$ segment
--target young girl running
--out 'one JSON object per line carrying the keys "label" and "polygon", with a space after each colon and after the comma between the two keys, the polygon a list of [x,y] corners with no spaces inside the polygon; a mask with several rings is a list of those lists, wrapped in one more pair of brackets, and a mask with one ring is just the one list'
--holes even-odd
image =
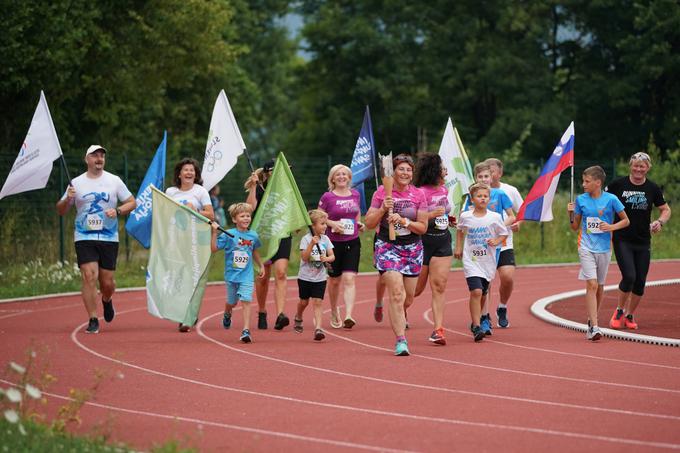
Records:
{"label": "young girl running", "polygon": [[308,233],[303,237],[300,244],[301,256],[301,262],[298,275],[299,301],[294,322],[294,330],[299,333],[303,332],[303,314],[311,298],[314,311],[314,321],[315,329],[313,337],[315,341],[322,341],[325,337],[322,327],[322,305],[328,276],[325,264],[334,262],[333,244],[325,234],[327,226],[328,215],[322,210],[316,209],[308,212],[312,223],[312,230],[315,234]]}
{"label": "young girl running", "polygon": [[472,322],[471,329],[475,342],[481,341],[486,336],[480,324],[483,297],[487,294],[490,281],[494,278],[496,271],[496,258],[498,246],[507,238],[508,232],[503,220],[499,214],[486,209],[489,203],[491,190],[489,186],[483,183],[475,183],[470,188],[470,198],[474,207],[473,209],[461,213],[457,225],[458,230],[454,255],[457,260],[462,258],[464,271],[470,293],[469,308]]}

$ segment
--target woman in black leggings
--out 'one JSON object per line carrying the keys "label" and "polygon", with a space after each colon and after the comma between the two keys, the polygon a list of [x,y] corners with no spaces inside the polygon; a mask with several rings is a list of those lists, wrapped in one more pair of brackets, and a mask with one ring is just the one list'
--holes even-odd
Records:
{"label": "woman in black leggings", "polygon": [[[613,181],[605,190],[617,196],[624,205],[626,214],[630,220],[630,226],[614,232],[613,237],[614,250],[622,278],[619,287],[618,305],[609,323],[612,329],[637,329],[638,326],[634,319],[634,313],[643,295],[651,256],[651,233],[659,233],[671,215],[671,210],[665,200],[661,189],[645,176],[652,166],[650,156],[642,151],[632,155],[629,162],[630,168],[629,175]],[[659,217],[651,223],[651,214],[654,205],[659,209]]]}

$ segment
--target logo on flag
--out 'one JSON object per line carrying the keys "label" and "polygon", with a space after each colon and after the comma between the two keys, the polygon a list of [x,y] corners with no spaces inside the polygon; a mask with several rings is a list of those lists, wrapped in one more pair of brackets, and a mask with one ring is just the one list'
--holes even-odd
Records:
{"label": "logo on flag", "polygon": [[377,168],[375,162],[375,149],[369,108],[367,105],[360,133],[356,143],[351,165],[352,177],[352,186],[356,188],[359,193],[361,206],[361,213],[365,214],[367,209],[364,185],[365,181],[374,176]]}
{"label": "logo on flag", "polygon": [[452,207],[452,212],[459,214],[463,206],[463,199],[464,195],[468,194],[469,187],[474,181],[472,170],[469,160],[457,131],[453,126],[451,118],[449,116],[440,147],[439,152],[443,165],[446,167],[447,173],[445,184],[448,190],[449,201]]}

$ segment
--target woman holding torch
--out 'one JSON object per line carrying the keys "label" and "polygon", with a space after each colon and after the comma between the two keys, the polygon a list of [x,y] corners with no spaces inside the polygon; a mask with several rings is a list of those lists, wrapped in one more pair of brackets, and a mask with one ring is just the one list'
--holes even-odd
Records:
{"label": "woman holding torch", "polygon": [[406,321],[405,310],[412,303],[418,276],[421,270],[423,259],[423,248],[420,236],[426,232],[428,220],[428,209],[426,201],[421,191],[412,185],[414,166],[413,160],[409,155],[400,154],[391,160],[391,155],[381,157],[383,172],[382,184],[374,194],[370,207],[365,217],[366,228],[374,229],[379,225],[374,251],[374,264],[384,280],[388,294],[390,321],[396,338],[395,355],[406,356],[410,354],[405,336]]}

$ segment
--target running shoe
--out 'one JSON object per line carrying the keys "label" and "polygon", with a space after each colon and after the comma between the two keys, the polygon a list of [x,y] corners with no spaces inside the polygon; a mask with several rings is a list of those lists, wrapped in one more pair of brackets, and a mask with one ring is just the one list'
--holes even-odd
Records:
{"label": "running shoe", "polygon": [[509,321],[507,318],[507,307],[498,307],[496,311],[497,317],[497,323],[498,327],[505,328],[509,327]]}
{"label": "running shoe", "polygon": [[356,322],[350,317],[348,317],[348,318],[344,320],[343,327],[346,329],[352,329],[352,327],[356,325]]}
{"label": "running shoe", "polygon": [[624,310],[620,308],[617,308],[609,322],[609,327],[613,329],[621,329],[625,327],[625,319]]}
{"label": "running shoe", "polygon": [[279,314],[276,320],[274,328],[276,330],[282,330],[282,329],[290,324],[289,319],[284,313],[280,313],[282,314]]}
{"label": "running shoe", "polygon": [[186,333],[190,331],[190,326],[180,323],[178,327],[178,331],[182,333]]}
{"label": "running shoe", "polygon": [[332,328],[338,329],[342,327],[343,327],[343,323],[341,320],[339,307],[336,307],[335,311],[331,310],[331,320],[330,324]]}
{"label": "running shoe", "polygon": [[490,336],[492,335],[492,328],[490,316],[491,315],[487,314],[482,316],[480,319],[480,326],[485,335]]}
{"label": "running shoe", "polygon": [[444,335],[444,331],[443,327],[438,329],[434,330],[428,340],[434,344],[441,345],[445,345],[446,343],[446,339]]}
{"label": "running shoe", "polygon": [[98,318],[94,317],[89,319],[88,326],[85,331],[86,333],[91,334],[97,334],[99,331],[99,323]]}
{"label": "running shoe", "polygon": [[301,319],[294,318],[294,331],[298,333],[302,333],[303,331],[303,320]]}
{"label": "running shoe", "polygon": [[602,336],[601,330],[600,330],[598,326],[593,326],[588,329],[588,330],[586,334],[586,338],[591,341],[598,341]]}
{"label": "running shoe", "polygon": [[252,339],[250,335],[250,333],[249,329],[244,329],[240,337],[240,341],[244,343],[251,343]]}
{"label": "running shoe", "polygon": [[112,299],[108,300],[110,301],[106,301],[102,300],[103,310],[104,314],[104,318],[107,323],[109,323],[113,320],[115,315],[115,311],[113,306]]}
{"label": "running shoe", "polygon": [[227,313],[225,312],[223,316],[223,328],[226,329],[230,329],[231,325],[231,313]]}
{"label": "running shoe", "polygon": [[406,340],[401,340],[396,342],[395,349],[395,356],[409,356],[410,354],[409,350],[408,349],[408,345]]}
{"label": "running shoe", "polygon": [[324,339],[325,339],[325,334],[323,330],[321,329],[316,329],[314,333],[314,337],[313,337],[315,341],[320,341]]}
{"label": "running shoe", "polygon": [[636,330],[638,329],[638,325],[634,320],[634,318],[632,314],[628,314],[625,318],[624,320],[625,326],[627,329]]}
{"label": "running shoe", "polygon": [[475,343],[483,340],[485,336],[485,334],[481,327],[477,326],[471,325],[470,329],[471,329]]}
{"label": "running shoe", "polygon": [[258,312],[258,329],[262,330],[266,330],[268,328],[267,319],[267,313],[265,312]]}
{"label": "running shoe", "polygon": [[383,318],[383,306],[378,304],[376,304],[374,308],[374,313],[373,313],[375,321],[379,323],[382,322]]}

